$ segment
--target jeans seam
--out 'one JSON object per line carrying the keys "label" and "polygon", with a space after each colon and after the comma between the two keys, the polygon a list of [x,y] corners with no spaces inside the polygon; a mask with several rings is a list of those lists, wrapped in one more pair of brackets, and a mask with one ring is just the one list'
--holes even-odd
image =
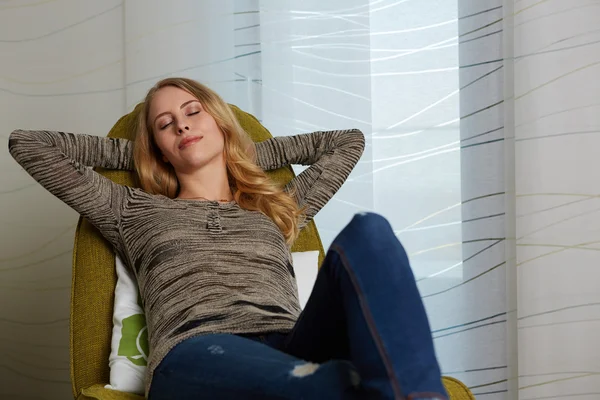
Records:
{"label": "jeans seam", "polygon": [[394,392],[398,399],[404,399],[402,393],[401,386],[396,377],[391,362],[390,357],[380,336],[374,323],[373,317],[366,303],[365,297],[358,283],[358,281],[342,248],[334,244],[330,247],[340,256],[340,260],[342,265],[348,274],[359,300],[360,307],[372,337],[375,343],[390,380]]}

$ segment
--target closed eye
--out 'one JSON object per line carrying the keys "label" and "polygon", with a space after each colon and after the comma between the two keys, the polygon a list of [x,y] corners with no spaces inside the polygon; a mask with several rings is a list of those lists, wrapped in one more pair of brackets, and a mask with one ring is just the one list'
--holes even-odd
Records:
{"label": "closed eye", "polygon": [[[159,127],[160,130],[164,130],[165,129],[170,125],[172,124],[172,121],[169,122]],[[200,111],[197,111],[193,112],[186,114],[188,116],[192,116],[198,114],[199,114]]]}

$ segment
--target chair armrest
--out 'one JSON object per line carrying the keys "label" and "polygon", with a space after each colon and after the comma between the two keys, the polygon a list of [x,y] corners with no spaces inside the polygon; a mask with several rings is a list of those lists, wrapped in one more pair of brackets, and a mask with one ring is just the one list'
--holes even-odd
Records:
{"label": "chair armrest", "polygon": [[467,386],[460,381],[454,378],[444,376],[442,379],[447,392],[449,396],[449,400],[476,400],[474,396]]}
{"label": "chair armrest", "polygon": [[83,388],[77,398],[77,400],[144,400],[144,397],[139,395],[114,390],[105,388],[103,384],[96,384],[87,388]]}

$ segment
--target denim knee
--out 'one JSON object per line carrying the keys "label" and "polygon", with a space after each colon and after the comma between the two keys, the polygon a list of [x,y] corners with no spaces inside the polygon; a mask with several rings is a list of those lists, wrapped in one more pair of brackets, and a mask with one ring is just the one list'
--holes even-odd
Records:
{"label": "denim knee", "polygon": [[359,235],[362,240],[368,241],[373,239],[378,240],[388,237],[395,237],[392,227],[386,218],[379,214],[369,212],[357,213],[348,225],[348,228]]}
{"label": "denim knee", "polygon": [[386,218],[379,214],[370,212],[362,212],[354,215],[348,226],[359,230],[365,233],[379,233],[384,230],[388,231],[392,230],[391,226]]}
{"label": "denim knee", "polygon": [[[405,253],[404,249],[398,240],[390,224],[386,218],[379,214],[369,212],[357,213],[346,227],[344,236],[349,239],[352,246],[363,251],[371,252],[375,258],[378,252],[388,250],[391,248],[399,249],[401,253]],[[346,242],[347,246],[350,243]]]}

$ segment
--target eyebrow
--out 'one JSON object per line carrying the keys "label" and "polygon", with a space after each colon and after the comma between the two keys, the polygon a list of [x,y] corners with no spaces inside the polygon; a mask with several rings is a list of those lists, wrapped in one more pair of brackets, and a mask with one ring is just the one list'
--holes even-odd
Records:
{"label": "eyebrow", "polygon": [[[183,103],[180,107],[180,109],[184,108],[187,105],[194,102],[200,102],[196,99],[192,99]],[[162,116],[170,113],[169,111],[158,114],[155,118],[153,124],[155,124],[157,119]]]}

